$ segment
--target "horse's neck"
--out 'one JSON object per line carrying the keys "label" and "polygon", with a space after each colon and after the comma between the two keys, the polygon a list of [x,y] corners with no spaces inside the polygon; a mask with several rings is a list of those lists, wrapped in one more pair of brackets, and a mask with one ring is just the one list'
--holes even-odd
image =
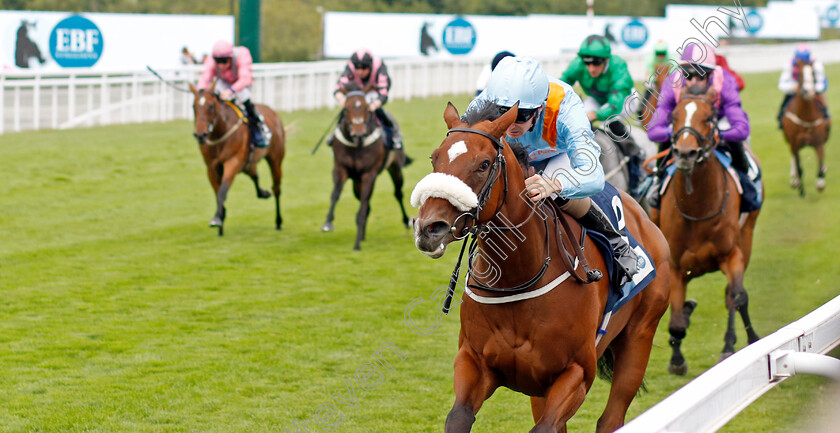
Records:
{"label": "horse's neck", "polygon": [[789,111],[804,121],[813,121],[818,119],[823,115],[817,105],[816,97],[809,100],[805,98],[802,94],[797,93],[792,100],[788,110]]}
{"label": "horse's neck", "polygon": [[[479,237],[478,245],[481,259],[478,268],[483,271],[494,269],[498,270],[498,280],[491,285],[498,287],[512,287],[523,283],[539,272],[549,254],[546,250],[546,230],[554,227],[553,215],[544,208],[533,209],[534,204],[527,203],[519,194],[525,187],[523,182],[520,186],[515,183],[509,186],[505,204],[487,224],[494,227],[509,227],[509,230],[492,230],[488,233]],[[544,219],[547,215],[549,220],[547,226]]]}
{"label": "horse's neck", "polygon": [[230,129],[234,127],[239,119],[239,117],[233,108],[225,103],[219,103],[219,115],[216,116],[213,134],[213,138],[217,138],[222,136],[227,133]]}
{"label": "horse's neck", "polygon": [[[680,170],[675,171],[673,183],[670,188],[674,190],[675,197],[679,204],[680,208],[690,214],[708,213],[708,209],[718,205],[726,192],[726,180],[723,167],[712,152],[706,160],[695,166],[689,177]],[[692,193],[688,194],[687,185],[690,180]],[[689,212],[696,209],[695,213]]]}

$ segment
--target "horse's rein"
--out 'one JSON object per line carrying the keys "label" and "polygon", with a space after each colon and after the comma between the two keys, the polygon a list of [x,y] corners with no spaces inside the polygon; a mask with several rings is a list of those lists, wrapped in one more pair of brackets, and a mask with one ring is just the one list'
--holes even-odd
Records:
{"label": "horse's rein", "polygon": [[[488,175],[487,180],[478,194],[479,202],[474,211],[465,213],[458,217],[467,215],[477,222],[479,215],[491,193],[496,181],[503,172],[504,176],[504,193],[500,202],[490,219],[494,218],[501,210],[505,202],[508,190],[508,183],[505,159],[503,155],[504,146],[500,139],[484,131],[472,128],[459,127],[450,129],[447,134],[454,132],[462,132],[478,134],[492,141],[497,151],[497,156]],[[547,255],[541,268],[534,276],[524,283],[508,288],[498,288],[486,285],[476,280],[476,284],[467,284],[472,288],[498,293],[519,292],[530,288],[540,280],[546,273],[551,259],[550,246],[550,232],[548,226],[548,219],[544,218],[546,250]],[[455,239],[462,239],[471,236],[468,259],[468,269],[472,268],[474,252],[477,248],[477,239],[479,234],[494,231],[515,230],[525,225],[537,211],[532,207],[532,211],[526,220],[514,226],[499,226],[476,223],[473,227],[465,230],[466,234],[460,238],[453,232]],[[558,224],[558,241],[562,247],[561,254],[564,265],[579,283],[587,283],[599,280],[601,276],[590,272],[586,258],[581,249],[576,242],[572,242],[574,251],[578,256],[587,278],[580,277],[566,250],[560,226]],[[463,247],[450,282],[450,289],[447,293],[448,298],[454,292],[453,282],[457,281]],[[561,218],[561,223],[567,233],[567,237],[572,234],[566,220]]]}
{"label": "horse's rein", "polygon": [[[687,133],[695,137],[703,152],[698,157],[696,162],[700,163],[713,152],[718,143],[715,140],[715,135],[719,132],[717,118],[717,110],[714,105],[710,104],[712,111],[711,116],[705,121],[711,125],[708,135],[702,136],[699,131],[690,125],[684,126],[673,132],[671,136],[671,148],[674,148],[680,135]],[[704,101],[706,99],[699,97],[690,97],[690,99],[698,99]]]}
{"label": "horse's rein", "polygon": [[236,104],[230,101],[223,100],[219,98],[218,94],[214,93],[210,93],[221,103],[227,105],[234,109],[234,112],[237,114],[238,120],[222,137],[214,140],[209,140],[203,145],[211,146],[215,146],[223,143],[230,139],[233,134],[246,122],[244,120],[245,116]]}

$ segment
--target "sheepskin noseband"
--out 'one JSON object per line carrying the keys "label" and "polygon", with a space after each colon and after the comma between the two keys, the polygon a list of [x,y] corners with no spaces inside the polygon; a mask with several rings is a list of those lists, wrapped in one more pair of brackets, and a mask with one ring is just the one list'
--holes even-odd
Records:
{"label": "sheepskin noseband", "polygon": [[454,176],[444,173],[431,173],[419,181],[412,193],[410,201],[411,205],[417,208],[421,207],[427,199],[432,197],[445,199],[451,203],[454,207],[463,212],[467,211],[474,208],[478,205],[478,197],[469,186],[460,179]]}

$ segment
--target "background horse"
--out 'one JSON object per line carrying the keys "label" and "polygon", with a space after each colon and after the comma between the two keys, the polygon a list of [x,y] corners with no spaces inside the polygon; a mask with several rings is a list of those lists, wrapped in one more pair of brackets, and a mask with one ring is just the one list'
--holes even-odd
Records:
{"label": "background horse", "polygon": [[[420,182],[412,195],[412,205],[421,205],[415,225],[415,245],[431,258],[440,258],[456,236],[472,230],[478,253],[470,255],[470,288],[478,298],[465,296],[461,305],[461,327],[454,379],[455,403],[446,420],[445,433],[469,432],[478,411],[499,385],[530,396],[535,425],[531,432],[565,432],[566,423],[580,407],[595,377],[602,355],[607,372],[612,368],[612,385],[607,406],[598,423],[598,431],[613,431],[623,424],[627,408],[641,386],[657,324],[666,310],[669,296],[668,249],[664,237],[632,198],[621,192],[621,206],[627,227],[647,249],[655,264],[663,269],[649,285],[614,314],[602,339],[596,340],[610,290],[607,278],[585,285],[586,277],[572,262],[588,263],[591,268],[605,269],[605,261],[590,237],[582,244],[585,254],[567,255],[567,250],[576,250],[582,229],[572,218],[561,236],[562,223],[541,213],[549,210],[547,205],[537,208],[519,195],[525,188],[525,176],[511,148],[498,140],[517,116],[516,106],[495,121],[486,121],[499,111],[492,103],[478,113],[471,111],[462,123],[454,106],[449,104],[443,116],[451,132],[432,156],[434,172]],[[535,298],[551,282],[560,285]],[[489,282],[490,268],[498,278]],[[511,292],[523,299],[510,301]]]}
{"label": "background horse", "polygon": [[685,93],[673,111],[674,130],[672,152],[676,162],[676,171],[662,198],[660,210],[651,209],[651,218],[661,229],[669,243],[673,284],[671,296],[670,342],[673,352],[669,367],[670,373],[683,375],[687,372],[687,363],[680,350],[681,342],[685,335],[696,301],[686,301],[686,287],[689,281],[706,273],[720,270],[724,272],[728,282],[725,292],[725,302],[729,313],[721,360],[734,353],[736,338],[734,327],[735,311],[740,312],[750,344],[759,339],[751,324],[748,312],[748,296],[743,284],[744,273],[750,258],[753,232],[759,210],[748,213],[745,219],[740,217],[740,198],[735,181],[713,153],[718,142],[717,115],[712,104],[716,91],[711,87],[707,95],[695,96]]}
{"label": "background horse", "polygon": [[806,146],[813,146],[817,152],[818,162],[818,170],[816,186],[818,192],[822,192],[825,187],[825,179],[826,167],[824,163],[824,146],[829,137],[830,127],[830,119],[825,118],[815,91],[815,77],[812,63],[797,60],[797,68],[800,72],[797,77],[798,85],[798,91],[789,104],[782,119],[783,134],[789,145],[792,156],[791,165],[791,186],[799,191],[800,196],[804,196],[805,192],[802,182],[802,170],[799,155],[800,149]]}
{"label": "background horse", "polygon": [[652,124],[653,116],[659,101],[659,97],[663,83],[671,71],[672,64],[668,61],[656,67],[653,84],[646,82],[645,85],[651,87],[646,90],[641,111],[640,121],[642,126],[647,130]]}
{"label": "background horse", "polygon": [[264,157],[269,165],[273,181],[272,190],[275,200],[276,217],[275,221],[276,229],[281,230],[282,218],[280,212],[280,187],[282,175],[281,165],[285,151],[285,134],[282,122],[277,114],[265,105],[255,105],[272,134],[269,146],[261,148],[250,146],[250,135],[245,114],[231,102],[222,101],[214,91],[215,81],[209,89],[198,90],[190,83],[190,88],[194,94],[195,130],[194,135],[198,141],[207,169],[208,177],[216,195],[217,210],[210,222],[210,227],[218,227],[218,235],[223,236],[223,223],[226,215],[225,202],[227,194],[236,174],[244,171],[253,180],[258,198],[267,199],[272,194],[260,188],[256,165]]}
{"label": "background horse", "polygon": [[334,211],[344,184],[348,178],[352,179],[355,197],[360,201],[360,207],[356,215],[357,233],[354,249],[361,250],[360,246],[365,237],[367,219],[370,213],[370,201],[377,176],[383,169],[387,169],[395,188],[394,194],[401,210],[403,223],[407,228],[409,220],[404,207],[402,187],[404,182],[402,168],[407,160],[403,149],[387,151],[384,145],[384,133],[376,118],[375,114],[368,109],[364,91],[354,90],[346,94],[346,100],[337,127],[330,139],[334,158],[333,176],[334,188],[331,197],[331,203],[322,231],[333,231]]}

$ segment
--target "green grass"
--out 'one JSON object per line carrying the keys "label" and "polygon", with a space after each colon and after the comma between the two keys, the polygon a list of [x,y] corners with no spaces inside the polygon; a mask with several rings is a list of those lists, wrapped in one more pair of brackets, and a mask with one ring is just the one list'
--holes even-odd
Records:
{"label": "green grass", "polygon": [[[435,262],[415,251],[411,234],[402,227],[389,178],[381,177],[374,195],[367,239],[361,252],[352,251],[357,202],[347,187],[337,209],[335,233],[319,232],[329,204],[331,157],[327,147],[310,157],[309,152],[335,112],[321,111],[282,113],[287,124],[293,124],[284,165],[283,200],[284,231],[273,230],[273,202],[257,200],[250,180],[240,175],[230,193],[225,237],[206,227],[216,204],[188,121],[0,135],[0,158],[3,162],[0,222],[0,428],[4,432],[283,432],[312,419],[309,431],[320,431],[314,420],[320,406],[324,425],[341,421],[338,432],[440,431],[452,403],[452,364],[457,345],[458,319],[446,316],[432,335],[419,335],[409,330],[402,316],[407,305],[419,296],[429,301],[435,289],[446,283],[455,259],[452,253]],[[808,197],[800,200],[787,185],[789,156],[774,117],[781,96],[775,89],[776,74],[749,75],[743,103],[753,123],[753,148],[763,162],[767,200],[757,225],[753,259],[746,276],[755,328],[765,336],[814,309],[840,293],[836,217],[840,204],[840,185],[830,170],[825,194],[814,193],[814,152],[805,151]],[[691,367],[687,377],[668,376],[667,317],[661,322],[647,375],[648,392],[634,400],[629,417],[637,415],[715,364],[724,342],[723,275],[715,274],[692,282],[688,293],[700,301],[683,347]],[[818,397],[826,395],[824,380],[797,376],[768,393],[722,430],[729,432],[787,432],[819,412]],[[408,150],[417,162],[406,170],[406,195],[430,169],[426,158],[444,137],[443,110],[447,97],[389,104],[403,126]],[[501,389],[482,407],[474,432],[526,431],[532,426],[528,399]],[[394,371],[384,371],[376,389],[362,390],[354,376],[386,341],[399,347],[406,359],[384,352]],[[605,402],[608,384],[598,380],[570,426],[571,431],[592,431]],[[433,323],[433,308],[428,301],[414,309],[414,321],[423,327]],[[332,394],[348,397],[345,380],[354,385],[356,407],[333,400]],[[828,146],[828,167],[838,166],[838,152]],[[840,82],[840,67],[828,67],[831,82]],[[461,111],[469,101],[466,95],[452,98]],[[267,166],[260,167],[264,188],[269,182]],[[840,100],[835,86],[828,101]],[[739,327],[739,348],[747,340]],[[329,413],[331,401],[341,413]]]}

